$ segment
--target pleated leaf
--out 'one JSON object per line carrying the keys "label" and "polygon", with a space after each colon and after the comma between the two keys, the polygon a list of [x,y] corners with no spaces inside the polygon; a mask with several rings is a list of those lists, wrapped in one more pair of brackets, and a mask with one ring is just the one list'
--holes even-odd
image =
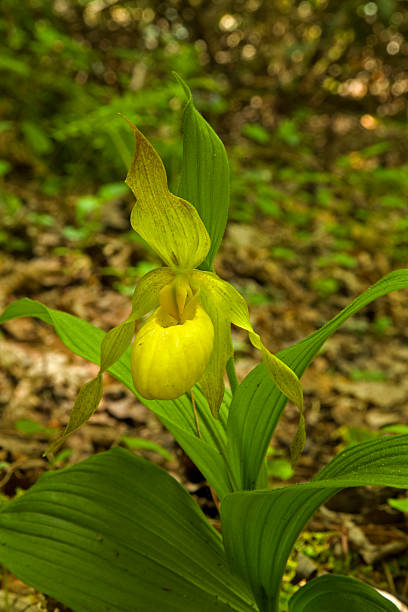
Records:
{"label": "pleated leaf", "polygon": [[227,222],[229,205],[229,167],[227,155],[223,144],[215,132],[196,109],[194,105],[190,89],[178,75],[176,75],[187,96],[187,103],[184,111],[183,122],[183,155],[181,179],[178,191],[178,195],[195,206],[211,238],[211,247],[204,261],[200,267],[207,270],[212,270],[214,257],[220,246]]}
{"label": "pleated leaf", "polygon": [[296,539],[316,509],[330,497],[344,487],[370,485],[378,485],[408,488],[408,435],[401,435],[367,442],[347,449],[335,457],[310,483],[290,486],[269,491],[252,491],[232,493],[225,497],[221,506],[222,525],[225,549],[233,570],[244,579],[251,588],[261,612],[277,612],[280,582],[290,553]]}
{"label": "pleated leaf", "polygon": [[[219,419],[214,419],[203,395],[199,388],[195,388],[195,398],[199,415],[199,419],[202,438],[198,438],[191,402],[186,395],[174,400],[145,400],[138,396],[141,401],[154,412],[183,448],[207,479],[220,498],[231,490],[225,459],[226,436],[225,435],[227,408],[225,402],[221,406]],[[19,317],[30,316],[38,318],[54,327],[56,332],[66,346],[76,354],[96,364],[100,365],[100,346],[106,333],[77,317],[64,312],[49,308],[39,302],[26,298],[14,302],[5,310],[0,318],[0,323]],[[123,355],[108,371],[136,395],[130,371],[130,347]],[[228,394],[224,397],[228,400]]]}
{"label": "pleated leaf", "polygon": [[398,612],[398,608],[390,601],[377,592],[374,588],[356,579],[339,575],[325,575],[312,580],[296,592],[289,602],[289,612],[345,612],[360,612],[365,609],[371,612]]}
{"label": "pleated leaf", "polygon": [[[231,403],[227,429],[229,442],[229,461],[239,490],[251,490],[255,488],[259,472],[271,438],[286,403],[287,399],[268,376],[265,366],[262,364],[249,373],[237,390]],[[350,317],[372,301],[395,290],[408,288],[408,270],[402,268],[387,275],[359,296],[354,301],[320,329],[298,343],[276,354],[284,362],[300,377],[316,355],[326,340]]]}
{"label": "pleated leaf", "polygon": [[46,474],[27,493],[3,505],[0,514],[0,562],[26,583],[56,598],[78,612],[166,612],[249,611],[255,608],[240,580],[230,573],[219,535],[210,525],[197,505],[183,488],[162,469],[119,448],[95,456],[67,469]]}

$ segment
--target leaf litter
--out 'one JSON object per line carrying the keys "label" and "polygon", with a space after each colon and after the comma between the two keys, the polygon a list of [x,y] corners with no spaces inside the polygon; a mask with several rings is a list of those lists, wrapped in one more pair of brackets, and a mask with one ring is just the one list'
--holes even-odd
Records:
{"label": "leaf litter", "polygon": [[[42,471],[75,463],[92,454],[119,444],[124,436],[138,437],[160,445],[173,456],[172,463],[153,450],[141,448],[135,451],[166,468],[192,493],[209,516],[217,516],[211,496],[200,474],[155,417],[129,392],[107,374],[105,396],[100,407],[89,423],[67,441],[66,448],[69,452],[54,465],[42,457],[50,439],[40,432],[28,436],[16,429],[15,424],[19,419],[27,419],[49,428],[61,429],[65,424],[80,385],[95,374],[96,367],[71,354],[46,324],[27,318],[6,323],[0,343],[0,461],[9,466],[0,472],[0,479],[6,477],[2,492],[10,496],[34,483]],[[405,292],[397,292],[370,305],[331,338],[303,377],[308,434],[305,451],[290,482],[299,482],[310,478],[350,441],[350,428],[376,434],[383,425],[407,424],[408,368],[407,330],[408,316]],[[347,269],[335,264],[329,274],[337,282],[338,290],[328,295],[317,292],[318,282],[328,271],[319,265],[328,241],[316,231],[315,239],[301,244],[291,227],[281,227],[276,220],[267,217],[250,226],[231,223],[216,262],[216,271],[244,294],[250,302],[252,322],[262,334],[269,349],[277,351],[309,334],[344,307],[356,295],[391,269],[389,261],[372,247],[362,246],[356,256],[357,266]],[[55,254],[56,237],[46,238],[32,258],[16,260],[6,254],[1,257],[0,303],[2,307],[19,297],[27,296],[81,317],[106,330],[125,318],[129,309],[129,299],[125,290],[129,279],[118,288],[118,278],[126,278],[125,271],[144,261],[155,266],[155,258],[138,244],[130,245],[116,235],[96,234],[92,245]],[[375,568],[381,564],[383,545],[372,540],[380,515],[367,515],[364,508],[372,508],[373,502],[365,488],[359,499],[359,518],[349,512],[355,503],[354,494],[346,489],[346,503],[328,519],[323,510],[312,519],[311,525],[320,530],[334,527],[342,534],[348,519],[370,543],[372,556],[368,558],[347,530],[345,538],[362,562],[367,563],[379,553]],[[381,530],[388,520],[392,528],[388,535],[391,558],[403,554],[408,531],[406,517],[382,502]],[[288,456],[289,446],[297,427],[297,411],[289,405],[276,432],[272,445],[283,457]],[[240,380],[258,363],[259,357],[239,329],[232,329]],[[379,571],[378,582],[387,585],[386,572]],[[343,547],[339,553],[345,563],[348,554]]]}

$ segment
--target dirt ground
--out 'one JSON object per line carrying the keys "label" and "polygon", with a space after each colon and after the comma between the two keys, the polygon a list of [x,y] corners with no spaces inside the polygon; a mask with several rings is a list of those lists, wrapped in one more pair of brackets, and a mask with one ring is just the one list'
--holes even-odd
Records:
{"label": "dirt ground", "polygon": [[[105,375],[105,393],[98,411],[84,427],[69,438],[54,466],[42,456],[53,433],[64,426],[79,387],[96,373],[96,367],[69,352],[48,325],[33,319],[19,319],[3,325],[0,343],[0,482],[3,495],[10,497],[34,484],[43,471],[73,464],[93,454],[119,444],[123,436],[139,437],[159,444],[173,456],[171,461],[155,451],[136,451],[164,467],[184,484],[216,524],[217,519],[211,496],[201,476],[154,415],[109,375]],[[307,444],[290,482],[307,481],[350,441],[363,440],[389,425],[408,425],[408,323],[407,292],[401,291],[376,301],[348,322],[327,343],[302,379],[306,403]],[[366,288],[390,270],[390,265],[379,249],[362,249],[356,253],[358,265],[354,270],[335,268],[330,273],[340,282],[341,291],[325,298],[310,289],[319,270],[314,263],[324,246],[317,238],[302,246],[272,219],[262,219],[255,225],[231,224],[216,262],[216,271],[243,292],[250,302],[253,325],[273,352],[292,344],[318,328]],[[0,259],[0,309],[20,297],[29,297],[81,317],[106,331],[128,316],[130,298],[116,291],[111,277],[100,273],[107,265],[122,269],[145,255],[139,245],[123,244],[116,235],[97,236],[92,246],[55,255],[56,231],[34,236],[35,248],[28,259],[3,253]],[[389,507],[388,498],[405,496],[402,491],[380,488],[346,490],[334,498],[312,519],[307,532],[325,534],[322,554],[310,543],[299,554],[309,560],[293,579],[298,581],[309,577],[315,571],[342,569],[408,599],[408,524],[406,515]],[[10,597],[18,597],[15,610],[67,610],[61,604],[31,595],[32,590],[10,575],[9,582]],[[240,380],[259,362],[259,353],[251,348],[243,331],[232,329],[237,370]],[[297,411],[289,404],[272,442],[277,457],[285,459],[297,425]],[[291,261],[271,260],[270,249],[283,241],[297,252]],[[24,420],[41,424],[44,429],[29,433]],[[280,486],[283,482],[275,477],[273,486]]]}

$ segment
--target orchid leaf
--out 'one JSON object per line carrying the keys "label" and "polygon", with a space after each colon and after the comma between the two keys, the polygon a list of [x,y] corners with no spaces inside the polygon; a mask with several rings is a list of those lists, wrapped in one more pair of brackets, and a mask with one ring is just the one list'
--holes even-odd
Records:
{"label": "orchid leaf", "polygon": [[375,589],[367,584],[353,578],[340,575],[331,575],[327,574],[311,580],[294,594],[289,601],[289,612],[334,612],[360,612],[365,609],[374,612],[398,612],[398,608],[389,600],[384,597]]}
{"label": "orchid leaf", "polygon": [[[251,371],[241,383],[234,396],[230,409],[228,424],[229,461],[239,490],[250,490],[255,488],[260,470],[272,436],[286,403],[287,399],[277,387],[268,374],[264,363]],[[320,329],[298,343],[279,352],[277,356],[285,363],[300,377],[328,338],[350,317],[372,301],[395,290],[408,288],[408,269],[402,269],[390,273],[360,295],[354,301]]]}
{"label": "orchid leaf", "polygon": [[408,488],[408,434],[371,441],[350,447],[340,453],[310,482],[267,491],[250,491],[233,493],[226,496],[221,505],[222,528],[225,548],[233,570],[244,579],[251,588],[261,612],[276,612],[281,580],[292,548],[299,534],[318,507],[343,487],[377,485]]}
{"label": "orchid leaf", "polygon": [[196,267],[205,259],[210,247],[210,239],[206,229],[196,209],[188,202],[170,193],[167,183],[166,173],[160,157],[148,141],[136,127],[130,124],[134,132],[135,140],[135,153],[126,180],[127,185],[131,188],[136,198],[136,202],[131,212],[131,223],[134,230],[146,241],[168,266],[172,268],[191,269]]}
{"label": "orchid leaf", "polygon": [[214,258],[220,246],[227,222],[229,205],[229,167],[227,155],[223,144],[212,128],[195,108],[190,90],[184,81],[176,74],[175,76],[182,86],[187,97],[187,103],[184,111],[183,122],[183,155],[181,179],[178,195],[194,205],[205,225],[211,239],[211,246],[206,258],[200,267],[203,269],[212,270]]}
{"label": "orchid leaf", "polygon": [[139,609],[145,612],[208,612],[255,612],[254,603],[241,579],[233,575],[229,569],[219,534],[211,526],[196,503],[177,481],[159,467],[119,447],[99,454],[71,467],[43,475],[29,491],[2,506],[0,513],[0,562],[26,583],[64,603],[78,612],[134,612]]}

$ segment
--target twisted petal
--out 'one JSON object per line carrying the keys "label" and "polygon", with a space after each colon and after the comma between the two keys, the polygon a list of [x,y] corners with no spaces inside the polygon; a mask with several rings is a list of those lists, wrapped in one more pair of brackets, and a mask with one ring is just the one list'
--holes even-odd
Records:
{"label": "twisted petal", "polygon": [[[229,324],[232,323],[248,331],[251,343],[262,352],[262,357],[269,374],[279,389],[298,407],[300,414],[299,426],[292,447],[292,461],[295,461],[302,450],[304,442],[303,392],[298,377],[286,364],[268,350],[263,344],[258,334],[254,331],[250,322],[248,309],[245,299],[229,284],[210,272],[194,271],[191,277],[199,284],[201,288],[205,287],[209,302],[213,303],[218,313],[224,313],[222,322],[221,327],[229,330]],[[224,361],[224,369],[229,356],[225,350],[221,360],[220,357],[223,349],[219,346],[218,351],[219,361]],[[207,308],[211,317],[213,313]]]}
{"label": "twisted petal", "polygon": [[201,281],[206,279],[199,270],[192,272],[191,277],[200,283],[200,293],[203,304],[214,326],[214,344],[212,352],[206,368],[199,382],[212,412],[215,416],[218,414],[224,395],[224,375],[227,362],[233,353],[230,330],[230,320],[229,313],[225,309],[224,301],[220,295],[212,290],[210,284]]}
{"label": "twisted petal", "polygon": [[130,124],[134,132],[136,145],[135,152],[126,180],[127,185],[131,188],[136,198],[136,202],[131,213],[131,223],[133,228],[149,244],[168,266],[185,270],[195,268],[205,259],[210,247],[210,239],[206,229],[196,209],[188,202],[171,194],[168,188],[166,174],[162,161],[152,146],[136,127]]}
{"label": "twisted petal", "polygon": [[102,341],[101,348],[100,370],[97,376],[81,388],[70,415],[69,421],[64,432],[50,447],[47,452],[53,452],[58,449],[65,439],[89,419],[97,408],[102,396],[102,373],[114,364],[122,355],[131,342],[134,334],[135,321],[154,308],[158,303],[160,289],[174,278],[174,273],[168,268],[160,268],[150,272],[143,276],[136,287],[132,300],[132,312],[126,320],[108,332]]}

